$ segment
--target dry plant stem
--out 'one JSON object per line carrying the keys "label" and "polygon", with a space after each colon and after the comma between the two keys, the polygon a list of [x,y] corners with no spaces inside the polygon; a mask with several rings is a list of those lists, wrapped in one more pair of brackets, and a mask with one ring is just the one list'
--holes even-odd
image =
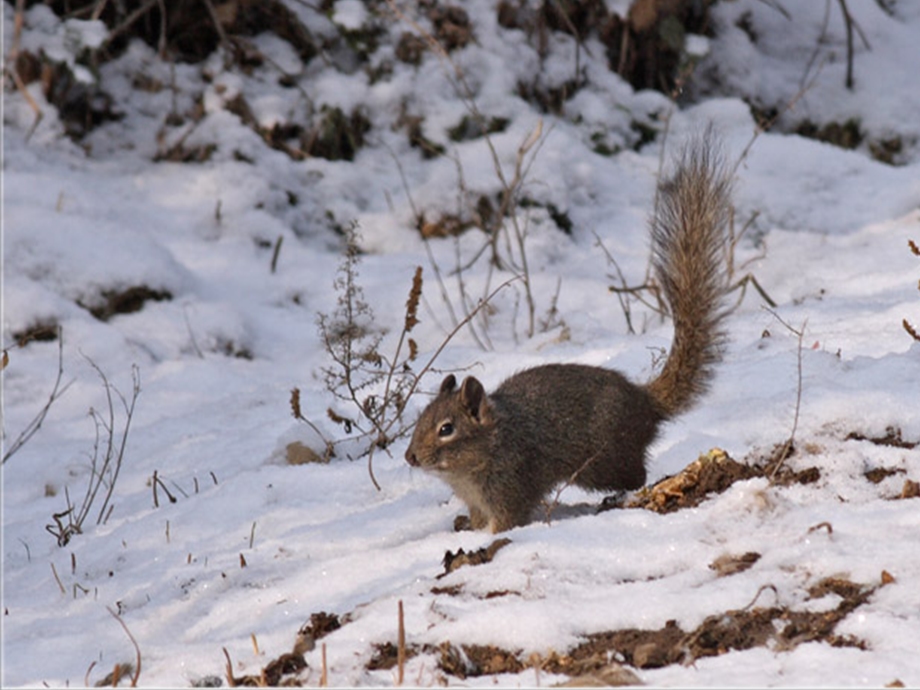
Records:
{"label": "dry plant stem", "polygon": [[28,142],[43,118],[44,114],[42,110],[29,92],[27,87],[20,76],[16,67],[16,63],[20,47],[25,4],[25,0],[16,0],[12,45],[4,66],[4,71],[11,76],[16,87],[35,114],[33,122],[24,139]]}
{"label": "dry plant stem", "polygon": [[759,598],[762,593],[767,590],[771,590],[774,594],[777,599],[779,598],[778,592],[775,586],[771,584],[766,584],[761,586],[755,594],[752,600],[743,608],[740,610],[745,611],[750,610],[755,604]]}
{"label": "dry plant stem", "polygon": [[398,600],[398,632],[397,655],[397,685],[401,687],[404,681],[404,676],[406,656],[406,647],[403,600]]}
{"label": "dry plant stem", "polygon": [[[452,302],[450,298],[439,266],[434,257],[428,237],[423,237],[423,243],[430,266],[433,272],[441,294],[442,301],[447,308],[452,326],[456,325],[457,319]],[[390,147],[384,143],[388,152],[393,159],[398,171],[416,225],[421,225],[422,215],[418,210],[411,193],[404,169],[399,159]],[[430,309],[427,310],[436,323],[439,321],[436,314]]]}
{"label": "dry plant stem", "polygon": [[233,49],[230,43],[211,0],[201,0],[207,8],[208,12],[219,38],[220,43],[228,55],[224,58],[229,60],[232,55]]}
{"label": "dry plant stem", "polygon": [[[383,399],[385,402],[390,400],[391,387],[396,369],[399,365],[400,357],[408,334],[417,323],[416,315],[422,287],[422,268],[418,265],[414,274],[412,287],[407,304],[406,320],[400,334],[393,358],[388,369],[384,389]],[[400,415],[402,410],[397,410],[397,419]]]}
{"label": "dry plant stem", "polygon": [[[112,386],[105,375],[96,364],[87,358],[102,380],[106,393],[108,412],[106,416],[94,410],[89,410],[95,425],[95,437],[93,451],[90,457],[90,475],[84,497],[79,510],[71,502],[68,489],[65,485],[66,511],[52,515],[55,525],[47,525],[46,530],[58,539],[58,546],[65,546],[74,535],[82,533],[83,525],[103,485],[107,488],[95,524],[102,524],[110,516],[109,504],[123,463],[127,440],[137,398],[140,392],[139,370],[135,365],[132,369],[133,391],[130,403],[119,391]],[[112,394],[113,389],[120,400],[126,415],[120,441],[115,439],[115,406]],[[105,451],[100,465],[100,447],[101,431],[104,432]],[[67,516],[67,526],[60,520]]]}
{"label": "dry plant stem", "polygon": [[845,85],[848,90],[853,90],[854,83],[853,76],[853,22],[848,10],[845,0],[838,0],[843,16],[846,30],[847,46],[847,67],[845,81]]}
{"label": "dry plant stem", "polygon": [[[332,457],[334,444],[326,438],[316,424],[315,424],[303,415],[300,405],[300,389],[294,388],[291,393],[291,400],[290,400],[293,416],[297,419],[307,424],[317,435],[324,443],[326,447],[325,453],[327,458]],[[216,478],[214,478],[215,486],[217,483]],[[212,472],[212,478],[214,477]]]}
{"label": "dry plant stem", "polygon": [[[107,36],[98,50],[105,50],[112,41],[126,31],[136,22],[140,19],[155,6],[159,4],[160,0],[148,0],[128,15],[123,22],[109,31]],[[166,20],[165,13],[161,17],[161,26],[165,26]]]}
{"label": "dry plant stem", "polygon": [[141,652],[138,644],[135,638],[123,620],[117,613],[107,606],[106,608],[111,615],[117,620],[130,640],[135,650],[136,656],[136,665],[134,673],[132,677],[130,687],[137,687],[137,682],[141,672]]}
{"label": "dry plant stem", "polygon": [[[920,342],[920,330],[916,327],[905,317],[902,321],[902,325],[905,331],[916,341]],[[908,239],[908,245],[910,252],[916,256],[920,257],[920,247],[913,239]],[[918,281],[918,290],[920,290],[920,281]]]}
{"label": "dry plant stem", "polygon": [[546,521],[548,525],[551,521],[552,514],[560,503],[562,493],[568,488],[574,485],[580,475],[593,463],[598,459],[599,455],[593,455],[586,460],[555,492],[552,501],[546,503]]}
{"label": "dry plant stem", "polygon": [[[500,158],[489,133],[486,131],[483,136],[490,154],[496,174],[502,188],[502,198],[499,210],[495,215],[497,226],[489,230],[492,253],[492,262],[499,266],[504,266],[498,247],[500,224],[516,198],[528,170],[536,155],[536,151],[527,167],[523,165],[526,154],[541,140],[542,130],[542,120],[519,148],[514,171],[514,176],[510,182],[506,177]],[[474,92],[467,81],[464,73],[436,38],[398,8],[394,0],[387,0],[387,4],[398,18],[413,27],[438,57],[462,102],[475,121],[485,125],[487,120],[476,104]],[[525,294],[528,304],[529,317],[528,336],[532,336],[534,332],[535,309],[524,249],[524,242],[526,235],[522,230],[515,214],[511,214],[512,224],[516,241],[520,254]]]}
{"label": "dry plant stem", "polygon": [[792,111],[798,102],[813,86],[821,72],[826,61],[826,57],[819,64],[813,75],[808,79],[808,73],[810,70],[810,62],[805,72],[802,80],[803,84],[793,97],[772,117],[764,124],[757,123],[753,135],[739,156],[734,166],[730,172],[731,176],[734,176],[748,155],[754,144],[760,135],[771,129],[781,116],[788,112]]}
{"label": "dry plant stem", "polygon": [[273,253],[270,265],[270,271],[272,275],[276,273],[278,261],[284,237],[283,235],[279,235],[276,241],[274,246]]}
{"label": "dry plant stem", "polygon": [[90,675],[92,671],[95,667],[97,662],[95,660],[90,663],[85,674],[84,679],[84,687],[91,687],[89,680]]}
{"label": "dry plant stem", "polygon": [[[651,276],[647,273],[645,283],[633,287],[628,285],[624,273],[613,255],[606,247],[598,234],[594,232],[596,244],[604,254],[607,261],[613,268],[622,287],[611,286],[607,289],[616,295],[627,323],[628,333],[636,333],[632,318],[632,306],[630,298],[634,299],[663,317],[668,313],[658,285],[651,281]],[[654,303],[644,297],[644,293],[650,293],[654,298]]]}
{"label": "dry plant stem", "polygon": [[[477,343],[483,350],[490,351],[494,349],[489,333],[489,310],[482,310],[480,319],[481,325],[481,334],[475,326],[476,321],[471,318],[467,320],[469,332]],[[469,316],[477,303],[467,292],[463,276],[463,270],[460,266],[461,259],[459,238],[455,238],[455,251],[457,266],[456,274],[458,289],[465,314]],[[488,263],[485,285],[490,285],[495,264]],[[483,250],[489,246],[485,243]]]}
{"label": "dry plant stem", "polygon": [[58,370],[55,382],[51,392],[44,406],[23,430],[3,455],[1,464],[5,464],[22,446],[26,444],[41,427],[53,403],[64,394],[73,382],[72,381],[61,387],[61,382],[63,375],[63,342],[62,329],[58,327],[57,337],[58,343]]}
{"label": "dry plant stem", "polygon": [[97,524],[101,523],[110,500],[121,469],[136,402],[140,392],[139,370],[135,365],[132,369],[133,392],[130,404],[126,399],[116,388],[115,392],[121,401],[126,417],[120,441],[116,449],[114,441],[114,429],[115,417],[112,393],[113,388],[100,368],[92,360],[88,360],[102,379],[106,392],[108,411],[108,422],[102,422],[108,436],[106,454],[94,489],[87,492],[87,500],[84,510],[88,512],[97,492],[103,481],[106,474],[110,474],[107,490],[97,520]]}
{"label": "dry plant stem", "polygon": [[776,0],[760,0],[762,2],[778,12],[784,16],[784,18],[791,21],[792,17],[786,9]]}
{"label": "dry plant stem", "polygon": [[[491,301],[497,293],[519,278],[518,276],[514,276],[501,284],[487,296],[461,321],[453,328],[419,372],[414,378],[403,398],[407,401],[414,394],[423,375],[433,366],[434,362],[446,346],[459,331],[466,325],[468,321],[474,318],[479,311]],[[378,431],[383,438],[389,438],[389,433],[392,428],[400,419],[400,415],[396,415],[387,420],[384,425],[378,427]],[[372,462],[375,445],[371,445],[368,459],[368,469],[370,477],[376,489],[380,491],[381,487],[374,476]]]}
{"label": "dry plant stem", "polygon": [[514,282],[522,278],[519,276],[512,276],[498,286],[478,303],[470,313],[460,322],[448,334],[420,371],[414,382],[408,391],[407,398],[414,392],[423,375],[432,367],[434,362],[447,345],[465,324],[469,320],[475,317],[478,312],[482,309],[502,290]]}
{"label": "dry plant stem", "polygon": [[760,284],[752,273],[748,273],[729,288],[729,292],[739,290],[740,294],[737,302],[732,308],[732,310],[737,309],[742,302],[746,293],[747,284],[753,285],[755,289],[769,307],[773,309],[777,308],[777,304]]}
{"label": "dry plant stem", "polygon": [[788,438],[781,451],[774,467],[768,479],[773,482],[780,468],[790,454],[793,447],[800,415],[803,385],[803,341],[805,329],[807,325],[807,318],[798,330],[783,320],[775,311],[767,309],[789,332],[797,336],[797,380],[796,399],[792,429]]}
{"label": "dry plant stem", "polygon": [[854,28],[858,33],[866,49],[871,51],[871,46],[865,34],[853,18],[849,10],[845,0],[838,0],[844,19],[847,37],[847,68],[845,85],[851,91],[854,85],[853,72],[853,58],[854,54],[853,39]]}
{"label": "dry plant stem", "polygon": [[168,24],[165,0],[157,0],[161,16],[160,29],[160,33],[158,45],[158,54],[160,58],[165,59],[167,56],[167,28]]}
{"label": "dry plant stem", "polygon": [[51,565],[51,569],[55,580],[62,594],[66,596],[66,589],[63,584],[58,574],[55,566],[53,562],[49,565]]}
{"label": "dry plant stem", "polygon": [[98,20],[108,3],[108,0],[98,0],[90,15],[92,20]]}
{"label": "dry plant stem", "polygon": [[[735,260],[735,253],[740,240],[753,225],[759,215],[760,211],[755,211],[737,234],[734,230],[734,213],[732,213],[732,221],[729,226],[730,239],[726,249],[727,276],[730,284],[736,273]],[[740,279],[732,284],[727,292],[740,291],[739,298],[731,310],[737,309],[741,304],[744,298],[748,284],[752,284],[757,291],[770,308],[777,309],[777,304],[760,284],[753,273],[747,273]],[[762,258],[763,255],[751,259],[740,267],[742,269],[757,258]]]}
{"label": "dry plant stem", "polygon": [[228,651],[225,646],[221,648],[225,657],[226,662],[225,673],[229,688],[230,687],[236,687],[237,685],[235,677],[233,675],[233,668],[231,659]]}
{"label": "dry plant stem", "polygon": [[11,64],[15,64],[21,43],[21,35],[24,22],[23,18],[24,16],[25,0],[16,0],[14,23],[13,39],[8,61]]}
{"label": "dry plant stem", "polygon": [[[538,146],[525,170],[524,166],[525,160],[529,151],[542,140],[542,120],[539,120],[536,127],[518,149],[514,172],[514,177],[510,186],[506,185],[503,194],[502,212],[508,211],[524,181],[528,169],[539,151]],[[511,215],[513,229],[521,264],[521,272],[528,309],[528,327],[527,334],[528,338],[533,337],[535,330],[535,305],[531,285],[525,243],[527,229],[521,228],[516,212]],[[493,158],[500,181],[505,184],[499,161],[491,141],[487,134],[486,139],[489,147],[493,152]]]}

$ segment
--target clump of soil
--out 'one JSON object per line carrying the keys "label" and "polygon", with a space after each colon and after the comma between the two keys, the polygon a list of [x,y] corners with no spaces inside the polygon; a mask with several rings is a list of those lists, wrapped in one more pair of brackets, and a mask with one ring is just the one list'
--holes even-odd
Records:
{"label": "clump of soil", "polygon": [[852,636],[842,636],[835,633],[836,625],[850,613],[869,599],[877,587],[861,585],[842,578],[825,578],[808,590],[810,599],[819,599],[831,593],[841,597],[840,603],[833,610],[818,612],[793,610],[784,606],[745,608],[708,616],[694,631],[684,631],[674,620],[657,630],[626,629],[594,634],[567,655],[572,661],[582,665],[586,662],[598,663],[611,657],[637,668],[657,668],[677,663],[688,664],[700,658],[720,655],[732,650],[744,650],[769,644],[778,651],[788,651],[805,642],[822,641],[837,647],[867,648],[867,643]]}
{"label": "clump of soil", "polygon": [[141,310],[147,301],[162,301],[171,300],[173,296],[168,290],[156,289],[141,285],[118,289],[104,290],[98,298],[85,303],[79,302],[80,306],[84,307],[97,319],[101,321],[107,321],[116,315],[136,312]]}
{"label": "clump of soil", "polygon": [[737,481],[763,476],[763,470],[757,467],[740,463],[734,460],[726,453],[719,449],[714,449],[689,465],[679,473],[661,480],[654,485],[641,490],[627,502],[625,508],[643,508],[661,513],[668,513],[698,505],[713,494],[722,493]]}
{"label": "clump of soil", "polygon": [[913,449],[920,445],[916,442],[908,441],[904,440],[901,429],[893,426],[887,426],[884,436],[867,436],[858,432],[851,432],[846,436],[846,440],[867,441],[875,445],[908,449]]}
{"label": "clump of soil", "polygon": [[456,570],[463,566],[472,565],[479,565],[490,562],[499,550],[512,542],[507,538],[502,538],[494,541],[487,546],[472,552],[466,552],[461,548],[456,553],[449,551],[446,552],[443,560],[444,572],[438,576],[439,579]]}
{"label": "clump of soil", "polygon": [[[588,678],[610,673],[612,666],[620,670],[619,663],[645,670],[675,664],[689,664],[698,659],[769,645],[775,651],[790,651],[802,643],[819,641],[838,647],[869,648],[866,642],[853,636],[836,634],[835,628],[846,616],[867,601],[878,587],[894,580],[884,572],[880,585],[867,586],[839,577],[824,578],[806,590],[811,601],[835,594],[841,599],[835,608],[825,611],[797,611],[786,606],[748,607],[708,616],[696,629],[685,631],[673,620],[656,630],[630,628],[593,634],[567,654],[552,653],[544,657],[534,654],[524,659],[522,652],[503,649],[492,645],[454,645],[449,640],[437,645],[408,645],[405,651],[407,660],[422,653],[436,655],[440,671],[459,679],[503,673],[519,673],[526,668],[535,667],[547,672]],[[375,652],[366,667],[369,671],[391,669],[397,664],[398,648],[394,643],[375,645]],[[758,560],[747,553],[741,560],[754,561]]]}

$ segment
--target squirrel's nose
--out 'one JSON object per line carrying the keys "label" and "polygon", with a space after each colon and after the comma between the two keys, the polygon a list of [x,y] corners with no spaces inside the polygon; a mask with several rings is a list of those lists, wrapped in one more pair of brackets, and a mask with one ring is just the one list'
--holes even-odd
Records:
{"label": "squirrel's nose", "polygon": [[408,449],[405,454],[405,458],[407,463],[414,467],[418,467],[419,463],[415,454]]}

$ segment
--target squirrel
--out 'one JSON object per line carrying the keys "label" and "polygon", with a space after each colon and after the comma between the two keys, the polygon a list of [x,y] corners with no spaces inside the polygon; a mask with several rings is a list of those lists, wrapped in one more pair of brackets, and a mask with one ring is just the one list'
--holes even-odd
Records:
{"label": "squirrel", "polygon": [[616,371],[588,365],[556,363],[538,366],[513,374],[488,396],[479,380],[469,375],[458,388],[455,375],[446,375],[434,400],[421,412],[405,455],[407,462],[442,478],[469,507],[471,527],[498,532],[529,523],[534,510],[553,487],[564,481],[591,490],[633,490],[645,485],[647,448],[655,439],[662,423],[687,410],[706,392],[725,339],[723,328],[727,282],[725,266],[726,236],[731,214],[731,181],[717,146],[708,133],[687,145],[672,176],[658,184],[658,206],[650,221],[653,270],[674,321],[673,339],[666,362],[660,372],[646,385],[635,384]]}

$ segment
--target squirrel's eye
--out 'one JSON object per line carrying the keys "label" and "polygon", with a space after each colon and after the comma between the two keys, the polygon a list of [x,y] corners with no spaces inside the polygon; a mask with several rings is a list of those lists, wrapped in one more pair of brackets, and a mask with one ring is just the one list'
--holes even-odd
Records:
{"label": "squirrel's eye", "polygon": [[448,437],[454,434],[454,427],[452,423],[448,421],[442,424],[438,431],[438,436],[442,438]]}

